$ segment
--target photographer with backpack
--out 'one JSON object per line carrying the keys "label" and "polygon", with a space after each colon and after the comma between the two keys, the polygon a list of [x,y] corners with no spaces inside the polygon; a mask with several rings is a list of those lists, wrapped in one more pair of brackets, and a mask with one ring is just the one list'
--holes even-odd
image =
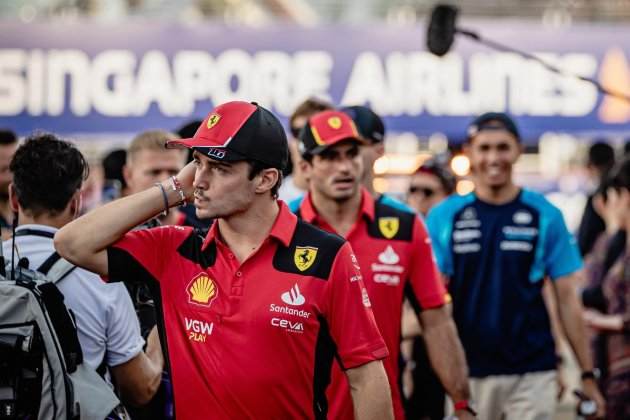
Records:
{"label": "photographer with backpack", "polygon": [[[101,372],[103,367],[107,368],[123,402],[134,405],[142,405],[149,401],[159,386],[163,363],[163,359],[156,332],[149,335],[145,352],[138,323],[130,297],[122,284],[106,284],[94,273],[75,267],[63,279],[56,283],[64,298],[65,304],[74,314],[84,362],[88,366]],[[3,242],[4,255],[15,263],[27,257],[31,269],[41,271],[60,258],[54,249],[53,238],[56,231],[79,215],[81,208],[81,187],[89,171],[85,158],[73,145],[50,134],[39,134],[28,138],[18,149],[9,167],[15,178],[9,188],[10,203],[18,218],[14,226],[14,239]]]}

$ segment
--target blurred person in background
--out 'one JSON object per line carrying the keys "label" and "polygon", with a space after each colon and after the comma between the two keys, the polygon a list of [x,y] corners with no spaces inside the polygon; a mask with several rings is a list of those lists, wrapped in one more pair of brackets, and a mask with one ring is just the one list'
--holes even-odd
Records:
{"label": "blurred person in background", "polygon": [[411,175],[410,180],[407,197],[407,204],[424,217],[428,214],[429,210],[448,196],[455,192],[456,182],[455,177],[448,167],[439,163],[435,157],[426,161]]}
{"label": "blurred person in background", "polygon": [[0,227],[2,230],[2,238],[5,239],[10,236],[9,230],[14,216],[9,201],[9,185],[12,181],[12,174],[9,168],[11,160],[18,146],[18,138],[14,132],[6,129],[0,129]]}
{"label": "blurred person in background", "polygon": [[83,184],[82,191],[82,214],[86,213],[99,206],[103,203],[103,194],[105,182],[104,179],[104,172],[100,161],[96,159],[88,159],[89,168],[90,168],[88,177]]}
{"label": "blurred person in background", "polygon": [[590,252],[597,238],[605,229],[604,221],[595,210],[593,206],[593,199],[600,185],[605,178],[615,162],[615,156],[614,149],[608,143],[600,142],[596,142],[589,148],[586,168],[593,183],[595,192],[590,194],[589,193],[577,233],[578,245],[581,253],[584,257]]}
{"label": "blurred person in background", "polygon": [[[409,302],[405,302],[403,311],[401,351],[407,361],[402,380],[405,393],[405,412],[408,419],[422,419],[441,420],[445,413],[445,391],[431,364],[420,326]],[[435,157],[424,162],[410,177],[410,183],[407,196],[407,204],[425,218],[430,209],[455,191],[455,177],[446,165],[441,165]]]}
{"label": "blurred person in background", "polygon": [[[77,267],[57,284],[67,306],[71,309],[76,320],[78,336],[86,364],[104,376],[108,370],[123,402],[132,405],[144,405],[153,397],[159,385],[163,361],[156,330],[148,334],[146,352],[142,352],[144,343],[131,301],[123,285],[104,283],[98,275]],[[56,232],[80,214],[82,202],[81,187],[89,172],[87,163],[81,152],[70,143],[59,139],[51,134],[40,134],[27,138],[14,156],[9,167],[14,176],[9,189],[10,203],[17,215],[19,224],[15,234],[15,242],[8,240],[3,242],[3,252],[8,259],[14,252],[16,260],[27,257],[32,269],[37,269],[57,256],[53,244],[53,238]]]}
{"label": "blurred person in background", "polygon": [[289,118],[289,130],[291,135],[288,141],[290,157],[282,184],[279,190],[279,199],[289,203],[304,196],[308,188],[308,184],[300,167],[301,155],[299,148],[299,136],[300,132],[310,117],[319,112],[326,110],[333,109],[333,105],[317,98],[309,98],[298,105],[295,110]]}
{"label": "blurred person in background", "polygon": [[104,179],[103,193],[102,195],[104,203],[117,199],[128,194],[127,187],[128,189],[123,173],[123,169],[126,163],[127,153],[125,149],[115,149],[106,154],[103,159],[101,165],[103,167]]}
{"label": "blurred person in background", "polygon": [[[360,150],[367,143],[348,115],[342,112],[329,110],[313,115],[301,132],[302,168],[309,182],[309,191],[301,202],[292,202],[292,209],[304,220],[330,232],[340,235],[350,242],[362,271],[362,276],[377,323],[390,352],[389,357],[384,361],[391,389],[396,419],[404,419],[404,410],[398,384],[401,313],[404,296],[409,296],[423,327],[433,365],[458,408],[456,412],[460,419],[473,418],[473,408],[468,405],[469,393],[465,360],[448,307],[449,299],[433,261],[427,234],[418,216],[412,210],[404,210],[386,203],[381,195],[377,200],[362,186],[364,157]],[[330,418],[352,419],[352,404],[348,382],[342,373],[343,365],[335,364],[329,391],[330,407]]]}
{"label": "blurred person in background", "polygon": [[363,159],[364,171],[362,181],[364,186],[373,197],[377,198],[377,194],[374,189],[374,165],[375,161],[384,155],[385,149],[384,145],[385,135],[385,125],[379,115],[369,108],[365,106],[348,106],[340,110],[350,116],[354,122],[360,134],[367,142],[361,149],[361,154]]}
{"label": "blurred person in background", "polygon": [[[123,171],[124,179],[128,186],[127,190],[128,196],[153,187],[155,183],[168,177],[177,175],[186,163],[187,152],[179,149],[166,149],[166,141],[178,138],[176,134],[161,130],[150,130],[141,133],[132,140],[127,150],[127,158]],[[186,215],[177,209],[165,216],[161,215],[157,219],[162,225],[188,225]]]}
{"label": "blurred person in background", "polygon": [[590,327],[599,333],[599,339],[603,344],[601,348],[603,354],[599,359],[603,371],[602,382],[607,405],[607,420],[630,419],[630,236],[626,235],[630,227],[630,159],[626,156],[612,172],[605,197],[595,199],[594,204],[605,223],[606,229],[601,235],[594,247],[594,256],[590,264],[590,271],[598,280],[599,304],[585,310],[584,319]]}
{"label": "blurred person in background", "polygon": [[396,199],[388,194],[377,192],[374,187],[374,165],[377,160],[384,155],[385,151],[384,145],[386,130],[384,123],[381,117],[368,107],[364,106],[348,106],[340,109],[352,118],[359,133],[364,143],[360,150],[363,163],[363,167],[362,184],[375,200],[379,200],[383,203],[407,212],[412,211],[406,204]]}
{"label": "blurred person in background", "polygon": [[[606,312],[606,300],[602,286],[608,272],[615,262],[624,251],[626,247],[626,235],[625,226],[621,225],[614,220],[607,220],[608,192],[613,185],[613,180],[609,175],[600,185],[599,189],[593,197],[593,206],[598,215],[603,218],[606,228],[598,237],[585,259],[585,284],[581,294],[582,301],[585,308],[602,313]],[[591,340],[594,364],[600,371],[598,380],[601,389],[605,388],[607,377],[608,358],[607,343],[605,332],[601,332],[596,329],[591,329]]]}
{"label": "blurred person in background", "polygon": [[513,168],[523,150],[518,129],[512,118],[503,113],[486,113],[476,118],[470,125],[464,150],[470,161],[476,191],[463,196],[453,195],[431,209],[426,220],[439,267],[446,279],[453,301],[453,314],[466,354],[470,370],[472,394],[478,405],[480,417],[487,420],[512,419],[552,419],[555,413],[557,393],[556,350],[549,317],[542,291],[545,278],[551,278],[560,320],[581,370],[581,385],[586,396],[597,403],[599,418],[605,414],[605,403],[597,387],[582,314],[582,307],[577,295],[577,285],[580,281],[582,262],[574,239],[567,229],[561,213],[540,194],[516,185],[513,180]]}

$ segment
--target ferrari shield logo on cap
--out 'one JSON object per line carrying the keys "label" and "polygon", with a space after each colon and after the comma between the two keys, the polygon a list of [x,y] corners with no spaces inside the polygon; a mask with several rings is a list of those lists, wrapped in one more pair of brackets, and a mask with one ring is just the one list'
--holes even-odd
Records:
{"label": "ferrari shield logo on cap", "polygon": [[300,271],[304,271],[311,267],[315,261],[318,252],[318,248],[314,247],[296,247],[294,255],[294,262],[296,266]]}
{"label": "ferrari shield logo on cap", "polygon": [[334,117],[330,117],[327,122],[330,127],[334,129],[338,129],[340,128],[342,124],[342,120],[338,117],[336,116],[332,116]]}
{"label": "ferrari shield logo on cap", "polygon": [[208,117],[207,124],[207,128],[210,129],[216,125],[219,121],[221,118],[222,117],[218,114],[213,113]]}
{"label": "ferrari shield logo on cap", "polygon": [[380,231],[386,239],[390,239],[394,237],[397,233],[399,229],[399,219],[396,217],[381,217],[378,221],[378,226]]}

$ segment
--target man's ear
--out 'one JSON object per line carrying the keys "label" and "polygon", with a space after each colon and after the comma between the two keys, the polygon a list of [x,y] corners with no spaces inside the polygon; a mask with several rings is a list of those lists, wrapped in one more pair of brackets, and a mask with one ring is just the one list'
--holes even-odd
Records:
{"label": "man's ear", "polygon": [[133,184],[131,167],[129,167],[127,163],[126,162],[123,166],[122,171],[123,177],[127,186],[131,188],[132,184]]}
{"label": "man's ear", "polygon": [[10,183],[9,188],[9,201],[11,209],[14,212],[18,212],[19,208],[19,204],[15,187],[13,183]]}
{"label": "man's ear", "polygon": [[276,184],[281,175],[279,169],[273,168],[266,168],[261,171],[257,176],[258,180],[255,191],[258,193],[263,193],[272,189]]}
{"label": "man's ear", "polygon": [[306,174],[310,174],[312,167],[311,163],[305,159],[303,157],[298,163],[300,169],[306,176]]}
{"label": "man's ear", "polygon": [[70,203],[70,211],[73,216],[73,220],[80,216],[82,209],[82,195],[81,190],[78,190],[74,195],[71,200]]}
{"label": "man's ear", "polygon": [[373,145],[377,159],[385,155],[385,147],[384,142],[380,142]]}

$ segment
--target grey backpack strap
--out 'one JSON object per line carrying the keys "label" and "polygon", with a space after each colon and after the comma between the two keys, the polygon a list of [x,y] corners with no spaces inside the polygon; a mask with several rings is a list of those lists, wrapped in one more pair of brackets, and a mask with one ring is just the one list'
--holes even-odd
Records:
{"label": "grey backpack strap", "polygon": [[36,270],[43,274],[47,277],[49,281],[56,284],[62,280],[76,268],[76,266],[68,261],[60,257],[58,253],[55,252]]}

